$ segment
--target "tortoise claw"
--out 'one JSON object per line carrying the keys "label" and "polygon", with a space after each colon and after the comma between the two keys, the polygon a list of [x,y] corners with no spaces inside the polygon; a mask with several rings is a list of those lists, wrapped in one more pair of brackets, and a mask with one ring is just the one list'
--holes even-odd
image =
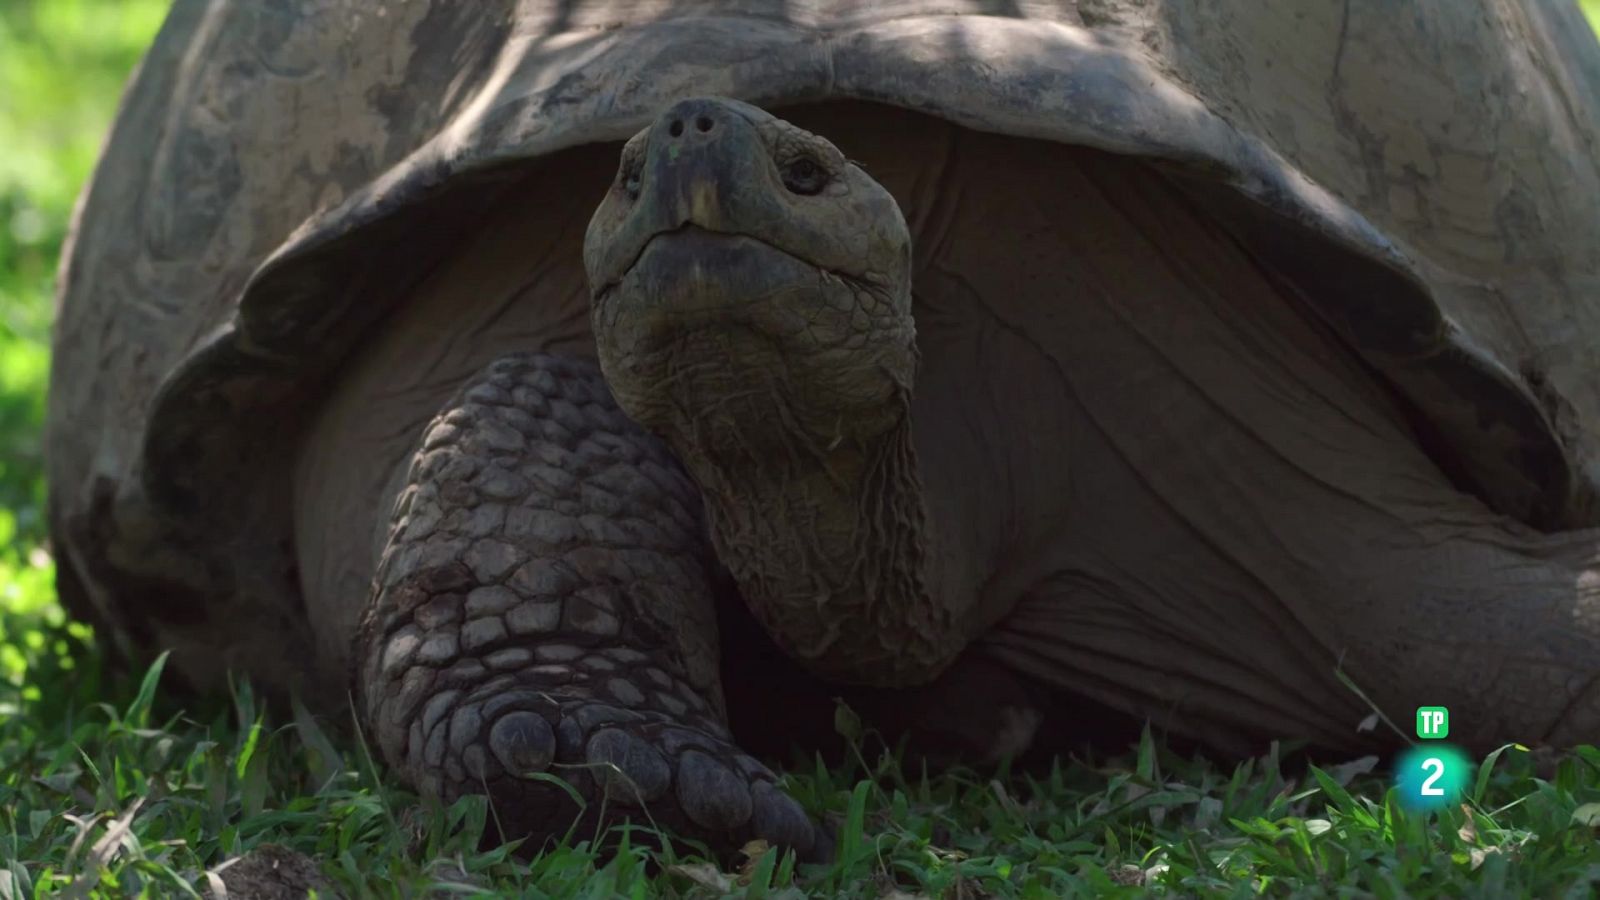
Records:
{"label": "tortoise claw", "polygon": [[[818,832],[801,806],[778,786],[774,772],[739,749],[721,730],[688,728],[658,710],[628,710],[546,694],[540,711],[520,709],[502,714],[476,738],[467,738],[456,752],[456,734],[449,735],[453,753],[440,766],[448,775],[439,786],[445,798],[486,790],[507,838],[528,837],[533,848],[562,835],[574,820],[582,826],[615,824],[625,819],[668,829],[720,849],[732,849],[756,838],[813,859]],[[583,800],[581,808],[547,779],[529,779],[529,774],[550,773],[567,782]],[[487,721],[482,715],[451,716],[446,722]]]}

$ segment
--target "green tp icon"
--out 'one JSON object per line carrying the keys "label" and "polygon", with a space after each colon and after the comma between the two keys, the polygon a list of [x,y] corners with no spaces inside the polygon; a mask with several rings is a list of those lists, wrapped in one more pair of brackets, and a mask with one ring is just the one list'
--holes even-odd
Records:
{"label": "green tp icon", "polygon": [[1422,739],[1442,739],[1447,737],[1449,732],[1449,719],[1447,707],[1419,707],[1417,711],[1416,730],[1417,736]]}

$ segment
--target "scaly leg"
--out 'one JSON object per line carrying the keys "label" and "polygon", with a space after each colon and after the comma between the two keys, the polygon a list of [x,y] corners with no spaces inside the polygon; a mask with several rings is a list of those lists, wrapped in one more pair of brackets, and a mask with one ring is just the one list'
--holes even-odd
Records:
{"label": "scaly leg", "polygon": [[447,800],[472,792],[489,793],[506,836],[560,837],[580,813],[560,786],[525,776],[547,772],[571,783],[586,800],[585,824],[629,816],[729,849],[755,837],[811,853],[817,832],[801,808],[776,785],[774,773],[734,745],[727,729],[719,681],[717,628],[697,492],[664,446],[621,414],[592,362],[520,353],[497,360],[465,387],[427,427],[397,498],[355,652],[357,687],[369,728],[386,761],[421,791]]}

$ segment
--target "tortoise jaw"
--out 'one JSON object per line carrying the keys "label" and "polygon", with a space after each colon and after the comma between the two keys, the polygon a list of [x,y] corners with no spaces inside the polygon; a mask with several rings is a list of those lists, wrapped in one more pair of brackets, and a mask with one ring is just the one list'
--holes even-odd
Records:
{"label": "tortoise jaw", "polygon": [[[618,282],[603,288],[595,297],[591,320],[601,366],[624,411],[662,434],[683,426],[678,416],[705,407],[751,406],[740,419],[770,429],[779,410],[825,443],[838,437],[845,421],[876,435],[897,415],[891,400],[912,381],[915,365],[911,319],[888,292],[850,275],[827,270],[762,238],[687,225],[653,234]],[[753,396],[754,386],[766,385],[764,401]]]}
{"label": "tortoise jaw", "polygon": [[[797,401],[831,423],[846,411],[826,408],[835,392],[812,390],[850,367],[835,359],[832,373],[811,372],[828,352],[861,337],[848,311],[858,291],[854,284],[756,237],[718,232],[690,225],[652,235],[620,280],[597,294],[592,311],[592,326],[602,370],[624,409],[638,421],[664,432],[676,431],[669,409],[698,410],[707,406],[751,406],[738,417],[750,423],[771,422],[775,409]],[[750,388],[763,383],[783,396],[755,397]],[[773,371],[799,376],[782,386],[773,384]]]}
{"label": "tortoise jaw", "polygon": [[603,286],[595,296],[596,316],[619,301],[625,308],[616,314],[668,320],[661,324],[694,325],[706,316],[741,318],[738,311],[756,304],[817,292],[820,268],[768,242],[746,234],[719,232],[688,224],[652,235],[641,247],[637,257],[617,281]]}
{"label": "tortoise jaw", "polygon": [[[908,230],[893,198],[825,141],[780,122],[754,107],[716,98],[696,98],[678,103],[625,145],[618,174],[586,228],[583,254],[595,304],[615,299],[625,281],[637,282],[650,254],[661,254],[661,274],[670,274],[680,257],[686,273],[698,262],[732,262],[724,280],[731,303],[743,305],[772,293],[787,293],[784,278],[803,272],[799,281],[815,283],[819,271],[908,302],[910,255]],[[798,154],[826,181],[810,187],[790,185],[782,168]],[[763,275],[753,259],[767,253],[779,272]],[[697,301],[682,295],[689,308],[701,308],[717,301]],[[716,235],[735,242],[719,246]]]}

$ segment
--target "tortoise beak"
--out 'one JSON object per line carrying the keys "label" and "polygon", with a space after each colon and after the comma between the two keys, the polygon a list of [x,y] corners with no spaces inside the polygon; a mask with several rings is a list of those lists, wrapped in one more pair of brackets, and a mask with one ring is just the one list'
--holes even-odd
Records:
{"label": "tortoise beak", "polygon": [[654,219],[669,230],[691,224],[712,232],[734,231],[731,224],[739,218],[743,187],[766,184],[770,165],[767,153],[755,129],[735,107],[713,99],[697,98],[678,102],[659,117],[651,130],[641,184],[641,203],[657,207],[657,216],[640,216]]}
{"label": "tortoise beak", "polygon": [[634,170],[619,174],[592,217],[584,239],[584,264],[595,304],[623,282],[656,238],[691,230],[701,232],[695,240],[678,242],[679,263],[693,264],[692,251],[711,250],[717,240],[748,237],[716,252],[725,260],[734,247],[756,253],[777,251],[811,266],[813,282],[818,270],[870,285],[896,284],[906,289],[896,295],[909,306],[910,244],[903,218],[890,193],[858,172],[838,191],[815,197],[788,190],[773,154],[771,128],[776,120],[760,109],[739,101],[713,97],[682,100],[672,105],[634,140],[644,144]]}
{"label": "tortoise beak", "polygon": [[[772,198],[778,175],[747,110],[759,112],[740,103],[712,98],[696,98],[678,102],[659,116],[649,130],[646,155],[639,176],[636,198],[604,241],[596,241],[596,223],[591,223],[584,256],[595,296],[621,281],[653,238],[691,225],[710,233],[733,234],[747,233],[746,223],[772,222],[784,214]],[[595,219],[599,222],[605,210],[604,204]]]}

